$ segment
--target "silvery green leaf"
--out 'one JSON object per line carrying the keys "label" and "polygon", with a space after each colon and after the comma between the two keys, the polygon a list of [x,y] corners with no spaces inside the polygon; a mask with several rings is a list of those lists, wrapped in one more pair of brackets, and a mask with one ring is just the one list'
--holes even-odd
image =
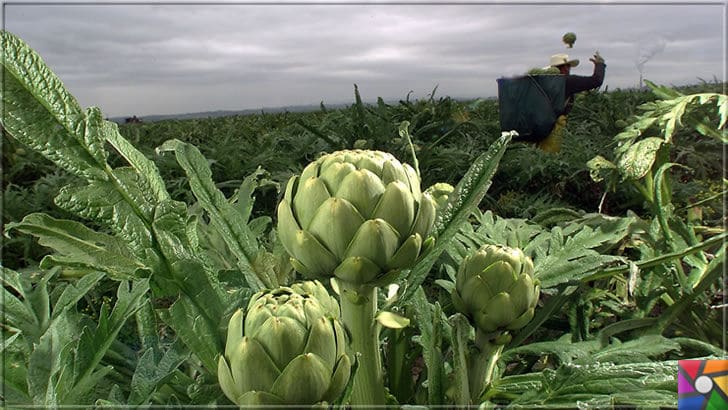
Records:
{"label": "silvery green leaf", "polygon": [[123,138],[119,133],[117,124],[110,122],[106,122],[105,126],[110,128],[105,134],[106,139],[116,151],[120,155],[124,158],[129,165],[142,180],[142,186],[146,188],[144,190],[146,202],[160,202],[169,199],[170,195],[166,190],[164,182],[155,163],[149,159],[132,145],[129,141]]}
{"label": "silvery green leaf", "polygon": [[155,204],[147,194],[144,180],[130,168],[118,168],[111,173],[117,184],[112,184],[102,181],[91,181],[88,185],[80,187],[73,187],[69,186],[62,188],[54,201],[59,207],[83,217],[100,222],[107,226],[127,243],[135,256],[142,261],[148,249],[153,248],[152,237],[148,224],[153,218]]}
{"label": "silvery green leaf", "polygon": [[[95,327],[89,326],[84,327],[73,351],[74,355],[72,366],[65,372],[73,375],[72,380],[66,380],[65,389],[69,389],[64,399],[70,403],[78,403],[98,382],[103,374],[107,373],[111,368],[98,368],[99,364],[126,322],[142,305],[143,297],[149,290],[149,279],[141,279],[131,283],[125,282],[120,282],[116,293],[116,302],[110,312],[107,304],[103,304]],[[72,383],[73,388],[70,390],[68,381]]]}
{"label": "silvery green leaf", "polygon": [[449,322],[452,327],[452,336],[451,341],[453,353],[453,383],[454,391],[453,395],[455,404],[460,405],[468,405],[470,402],[470,391],[468,373],[468,362],[469,352],[468,347],[469,335],[472,329],[468,319],[459,312],[449,318]]}
{"label": "silvery green leaf", "polygon": [[95,273],[90,273],[76,281],[68,284],[64,287],[62,292],[54,304],[51,319],[55,320],[67,311],[73,308],[77,302],[91,290],[105,275],[97,272]]}
{"label": "silvery green leaf", "polygon": [[432,250],[419,260],[404,279],[409,285],[399,302],[406,302],[423,282],[433,265],[472,213],[478,206],[490,186],[499,163],[512,137],[511,134],[505,133],[492,144],[487,151],[477,158],[457,185],[447,205],[442,212],[438,211],[433,234],[438,238]]}
{"label": "silvery green leaf", "polygon": [[170,269],[173,279],[184,292],[186,296],[200,306],[204,306],[202,312],[211,324],[217,324],[225,311],[228,304],[233,302],[229,300],[229,296],[225,291],[219,282],[215,274],[208,269],[202,262],[194,259],[178,260],[171,265]]}
{"label": "silvery green leaf", "polygon": [[256,290],[260,290],[266,287],[272,287],[278,285],[275,275],[270,275],[256,268],[255,263],[256,256],[260,251],[260,247],[255,236],[248,225],[248,219],[244,217],[246,213],[250,215],[248,210],[241,211],[229,202],[221,191],[215,186],[209,165],[197,148],[192,145],[176,140],[169,140],[157,149],[161,152],[170,151],[174,153],[178,162],[188,176],[191,189],[201,205],[210,216],[210,225],[218,231],[237,261],[238,267],[246,276],[247,282]]}
{"label": "silvery green leaf", "polygon": [[125,243],[116,237],[94,231],[75,221],[56,219],[45,214],[37,213],[26,216],[21,222],[6,224],[6,234],[16,230],[37,237],[40,245],[53,249],[56,253],[43,259],[41,266],[45,268],[56,266],[82,272],[103,272],[116,279],[127,279],[135,277],[137,270],[146,268],[144,264],[129,256],[130,252]]}
{"label": "silvery green leaf", "polygon": [[31,307],[24,301],[26,297],[26,288],[19,273],[13,270],[3,267],[2,270],[2,294],[0,298],[0,310],[5,315],[3,320],[5,324],[24,333],[27,333],[37,326],[37,319]]}
{"label": "silvery green leaf", "polygon": [[151,225],[159,248],[166,259],[172,262],[181,260],[194,259],[196,250],[193,246],[193,242],[188,235],[188,219],[187,208],[184,203],[172,200],[166,200],[161,202],[155,207]]}
{"label": "silvery green leaf", "polygon": [[562,228],[554,227],[550,232],[544,232],[537,237],[524,249],[525,253],[533,258],[536,278],[540,279],[542,288],[549,288],[565,283],[576,282],[597,270],[614,263],[623,261],[623,257],[601,254],[594,249],[606,243],[621,239],[627,234],[626,230],[617,229],[615,230],[599,227],[582,226],[580,230],[573,234],[565,237]]}
{"label": "silvery green leaf", "polygon": [[599,408],[619,406],[674,407],[677,402],[677,388],[676,371],[677,361],[615,365],[608,363],[599,363],[584,365],[563,365],[555,370],[546,369],[542,373],[542,385],[541,389],[523,394],[511,403],[512,408],[530,408],[534,406],[577,407],[578,403],[583,403],[585,408]]}
{"label": "silvery green leaf", "polygon": [[443,333],[449,334],[451,330],[438,303],[432,304],[427,301],[424,291],[421,286],[410,301],[409,305],[414,313],[421,335],[417,342],[422,346],[423,357],[427,368],[427,375],[428,405],[440,405],[445,403],[445,387],[444,383],[445,377],[443,351]]}
{"label": "silvery green leaf", "polygon": [[587,362],[609,362],[617,364],[622,364],[642,362],[649,362],[651,359],[672,351],[679,351],[681,347],[679,343],[660,335],[647,335],[622,343],[615,342],[593,354],[593,356]]}
{"label": "silvery green leaf", "polygon": [[203,316],[204,306],[197,304],[190,298],[179,298],[168,310],[159,312],[165,323],[174,329],[177,335],[190,350],[194,352],[208,371],[213,374],[217,374],[217,358],[224,349],[224,338],[221,334],[220,330],[212,326],[211,322]]}
{"label": "silvery green leaf", "polygon": [[98,110],[93,108],[85,113],[76,100],[65,88],[62,82],[46,65],[41,58],[21,40],[12,34],[3,30],[0,35],[0,62],[3,68],[3,85],[0,91],[0,97],[3,107],[2,125],[10,135],[39,152],[68,172],[90,179],[107,179],[104,171],[106,154],[103,149],[103,121]]}
{"label": "silvery green leaf", "polygon": [[66,320],[56,322],[57,326],[52,326],[43,334],[35,345],[29,358],[28,369],[28,393],[32,398],[33,404],[41,406],[55,406],[60,404],[56,391],[59,383],[60,373],[69,365],[72,342],[71,331]]}
{"label": "silvery green leaf", "polygon": [[149,403],[153,393],[171,377],[177,368],[189,358],[189,354],[185,354],[179,343],[175,343],[167,350],[161,358],[155,358],[155,354],[154,349],[148,349],[144,351],[138,361],[130,386],[131,391],[126,404],[133,405],[138,405]]}
{"label": "silvery green leaf", "polygon": [[542,233],[546,229],[539,225],[520,218],[502,218],[497,216],[490,210],[482,214],[479,220],[479,225],[476,230],[477,233],[484,235],[486,242],[480,242],[476,247],[486,243],[505,245],[510,247],[524,249],[531,243],[538,234]]}

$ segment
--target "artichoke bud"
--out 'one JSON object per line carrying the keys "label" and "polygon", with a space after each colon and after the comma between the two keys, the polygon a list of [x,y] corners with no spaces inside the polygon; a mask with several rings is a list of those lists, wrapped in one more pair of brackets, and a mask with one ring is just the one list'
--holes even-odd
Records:
{"label": "artichoke bud", "polygon": [[251,299],[244,315],[242,310],[236,311],[230,320],[224,354],[220,356],[218,363],[218,377],[221,388],[229,399],[240,406],[251,405],[311,405],[325,401],[331,402],[340,396],[349,380],[351,371],[351,363],[346,354],[345,330],[339,320],[339,305],[320,282],[311,281],[271,290],[258,292]]}
{"label": "artichoke bud", "polygon": [[455,287],[451,296],[454,308],[467,316],[477,329],[487,333],[521,329],[533,318],[540,290],[539,281],[535,279],[533,263],[520,249],[493,245],[485,245],[464,258],[458,269]]}
{"label": "artichoke bud", "polygon": [[446,207],[449,200],[453,193],[455,188],[451,185],[443,182],[439,182],[434,184],[428,188],[425,192],[431,195],[436,204],[437,210],[442,211]]}
{"label": "artichoke bud", "polygon": [[411,166],[401,163],[391,154],[379,151],[361,150],[344,150],[325,155],[305,167],[300,176],[293,176],[287,185],[284,197],[278,207],[278,233],[284,247],[291,257],[291,265],[308,278],[324,278],[333,277],[357,285],[380,283],[385,278],[391,281],[398,279],[396,273],[411,266],[432,244],[431,234],[437,211],[437,204],[430,194],[421,192],[419,176]]}

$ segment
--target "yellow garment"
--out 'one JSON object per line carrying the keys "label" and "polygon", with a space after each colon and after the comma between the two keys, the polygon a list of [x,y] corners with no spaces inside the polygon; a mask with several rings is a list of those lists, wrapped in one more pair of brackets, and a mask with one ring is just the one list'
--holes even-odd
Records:
{"label": "yellow garment", "polygon": [[563,139],[563,134],[566,126],[567,118],[564,114],[558,117],[558,118],[554,127],[549,135],[545,139],[541,141],[537,144],[540,149],[546,152],[556,153],[560,152]]}

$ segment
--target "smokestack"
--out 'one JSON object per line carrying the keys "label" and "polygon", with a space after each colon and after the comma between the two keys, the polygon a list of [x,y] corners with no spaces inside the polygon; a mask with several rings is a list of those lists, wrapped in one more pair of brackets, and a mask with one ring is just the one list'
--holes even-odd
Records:
{"label": "smokestack", "polygon": [[664,51],[668,40],[661,36],[653,36],[647,38],[639,43],[637,46],[637,57],[635,61],[635,65],[640,74],[639,83],[639,87],[642,88],[643,83],[644,65],[656,55]]}

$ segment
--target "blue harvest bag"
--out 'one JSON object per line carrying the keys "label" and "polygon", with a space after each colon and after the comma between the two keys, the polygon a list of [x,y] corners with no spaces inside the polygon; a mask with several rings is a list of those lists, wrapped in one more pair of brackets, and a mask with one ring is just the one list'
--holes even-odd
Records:
{"label": "blue harvest bag", "polygon": [[497,79],[501,131],[517,131],[519,136],[513,140],[520,141],[538,142],[547,137],[553,128],[559,115],[563,112],[565,103],[565,77],[561,75],[529,75],[520,77]]}

